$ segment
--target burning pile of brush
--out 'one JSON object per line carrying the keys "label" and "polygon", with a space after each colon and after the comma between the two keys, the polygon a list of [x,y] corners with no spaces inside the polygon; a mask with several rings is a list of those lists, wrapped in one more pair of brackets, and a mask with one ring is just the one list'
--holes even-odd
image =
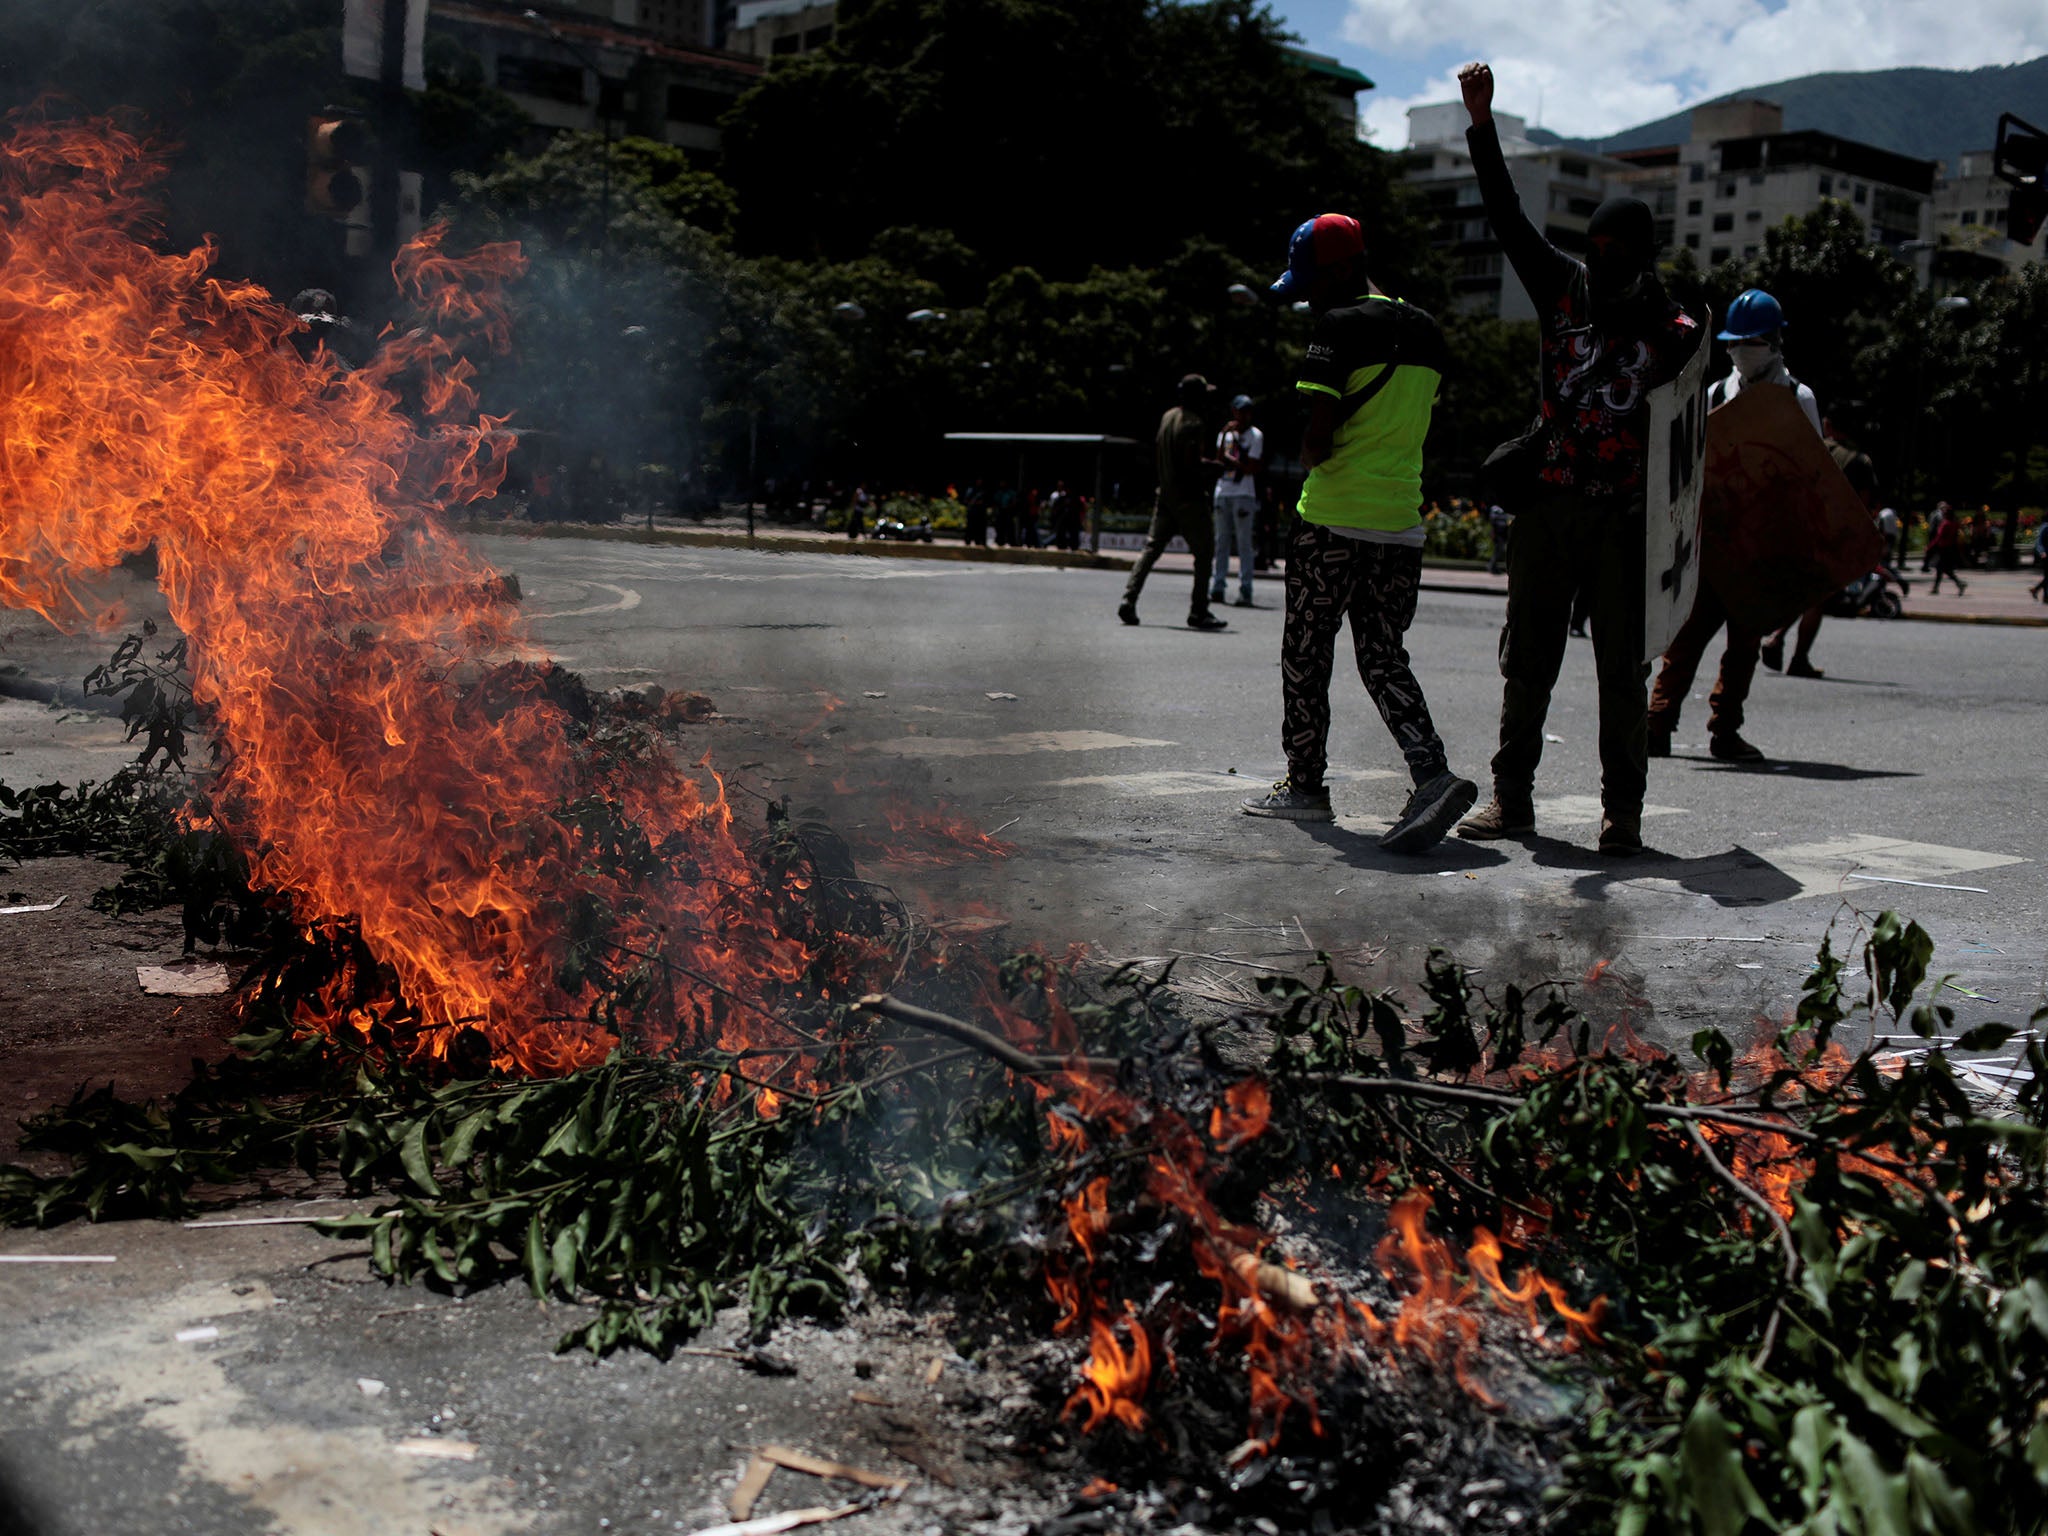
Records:
{"label": "burning pile of brush", "polygon": [[[110,622],[89,597],[93,575],[152,545],[216,764],[180,830],[224,839],[289,932],[246,1004],[264,1034],[165,1109],[84,1096],[37,1131],[75,1167],[58,1180],[0,1168],[0,1214],[12,1221],[184,1209],[201,1189],[283,1168],[397,1200],[331,1228],[366,1234],[381,1271],[472,1286],[509,1278],[601,1308],[578,1342],[668,1349],[727,1302],[748,1299],[756,1322],[843,1305],[858,1269],[876,1285],[980,1290],[987,1325],[1016,1324],[1021,1283],[1050,1331],[1086,1352],[1050,1391],[1041,1444],[1210,1512],[1313,1528],[1507,1529],[1542,1516],[1588,1528],[1967,1532],[2040,1527],[2048,1460],[2048,1118],[2038,1044],[2009,1121],[1981,1117],[1938,1049],[1888,1068],[1835,1042],[1858,1011],[1934,1038],[1950,1021],[1920,996],[1932,943],[1888,914],[1861,933],[1864,999],[1826,946],[1797,1015],[1744,1052],[1705,1030],[1701,1072],[1589,1024],[1573,987],[1482,993],[1450,962],[1431,965],[1421,1016],[1336,978],[1263,977],[1266,1005],[1207,1032],[1189,1027],[1163,978],[989,958],[897,923],[842,841],[771,810],[750,825],[708,760],[678,753],[673,716],[606,706],[534,654],[491,573],[439,520],[498,485],[508,432],[476,409],[481,359],[504,346],[517,251],[408,247],[395,274],[416,315],[359,370],[294,346],[298,322],[263,292],[209,275],[210,252],[164,253],[151,242],[152,151],[112,126],[18,118],[0,135],[0,600],[69,624]],[[893,828],[901,860],[1002,856],[1002,844],[939,818]]]}

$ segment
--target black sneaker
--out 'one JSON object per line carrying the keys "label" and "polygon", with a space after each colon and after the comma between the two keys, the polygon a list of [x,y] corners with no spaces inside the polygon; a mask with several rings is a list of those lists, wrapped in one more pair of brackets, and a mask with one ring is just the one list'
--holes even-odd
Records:
{"label": "black sneaker", "polygon": [[1287,820],[1329,822],[1335,819],[1329,792],[1326,786],[1312,791],[1295,788],[1288,777],[1282,777],[1267,794],[1242,799],[1241,808],[1246,814]]}
{"label": "black sneaker", "polygon": [[1140,622],[1135,602],[1126,598],[1117,611],[1117,615],[1121,622],[1128,626],[1137,626]]}
{"label": "black sneaker", "polygon": [[1252,597],[1248,594],[1244,594],[1239,596],[1234,602],[1233,606],[1249,609],[1255,606]]}
{"label": "black sneaker", "polygon": [[1710,737],[1710,753],[1715,759],[1738,763],[1759,763],[1766,760],[1765,753],[1733,731],[1713,733]]}
{"label": "black sneaker", "polygon": [[1648,729],[1647,746],[1647,756],[1654,758],[1667,758],[1671,755],[1673,743],[1673,731],[1652,726]]}
{"label": "black sneaker", "polygon": [[1782,641],[1767,641],[1760,647],[1759,658],[1765,667],[1775,672],[1782,670],[1784,659]]}
{"label": "black sneaker", "polygon": [[1477,785],[1445,770],[1413,791],[1397,821],[1379,841],[1380,848],[1398,854],[1421,853],[1439,842],[1477,801]]}
{"label": "black sneaker", "polygon": [[1825,677],[1823,670],[1815,667],[1805,658],[1795,655],[1785,669],[1785,676],[1792,677],[1818,679]]}
{"label": "black sneaker", "polygon": [[1221,631],[1228,628],[1228,622],[1209,612],[1205,611],[1200,613],[1190,615],[1187,621],[1187,628],[1207,632]]}

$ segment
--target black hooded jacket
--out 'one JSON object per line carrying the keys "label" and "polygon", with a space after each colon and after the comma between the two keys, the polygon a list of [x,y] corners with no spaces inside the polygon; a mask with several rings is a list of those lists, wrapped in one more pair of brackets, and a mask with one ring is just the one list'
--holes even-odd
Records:
{"label": "black hooded jacket", "polygon": [[1545,424],[1539,477],[1547,486],[1603,498],[1633,498],[1641,494],[1647,445],[1647,391],[1675,377],[1705,338],[1702,326],[1669,299],[1656,279],[1648,228],[1635,237],[1644,248],[1633,252],[1646,277],[1635,296],[1605,303],[1597,301],[1585,263],[1559,249],[1532,225],[1520,206],[1493,123],[1469,128],[1467,141],[1490,222],[1508,260],[1537,309],[1541,328],[1540,411]]}

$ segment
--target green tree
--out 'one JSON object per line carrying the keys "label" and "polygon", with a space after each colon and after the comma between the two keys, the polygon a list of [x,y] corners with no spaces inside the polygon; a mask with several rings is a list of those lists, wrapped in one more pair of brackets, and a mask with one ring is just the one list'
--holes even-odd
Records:
{"label": "green tree", "polygon": [[1392,279],[1405,280],[1427,268],[1421,236],[1377,153],[1359,142],[1283,46],[1287,36],[1265,5],[1238,0],[847,0],[833,46],[776,65],[726,120],[726,171],[739,194],[747,248],[831,261],[863,253],[888,228],[940,223],[999,269],[1027,265],[1054,279],[1075,279],[1093,267],[1150,266],[1169,260],[1188,238],[1205,238],[1263,266],[1276,266],[1288,231],[1303,218],[1334,207],[1358,214],[1373,232],[1377,261]]}

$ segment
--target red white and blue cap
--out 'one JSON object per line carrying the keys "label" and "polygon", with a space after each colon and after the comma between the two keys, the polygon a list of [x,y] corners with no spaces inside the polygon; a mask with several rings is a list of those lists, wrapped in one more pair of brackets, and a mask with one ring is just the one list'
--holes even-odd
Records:
{"label": "red white and blue cap", "polygon": [[1356,219],[1346,215],[1328,213],[1303,221],[1290,236],[1287,271],[1271,286],[1271,291],[1282,296],[1294,295],[1309,283],[1320,269],[1346,264],[1364,254],[1365,246],[1362,228]]}

